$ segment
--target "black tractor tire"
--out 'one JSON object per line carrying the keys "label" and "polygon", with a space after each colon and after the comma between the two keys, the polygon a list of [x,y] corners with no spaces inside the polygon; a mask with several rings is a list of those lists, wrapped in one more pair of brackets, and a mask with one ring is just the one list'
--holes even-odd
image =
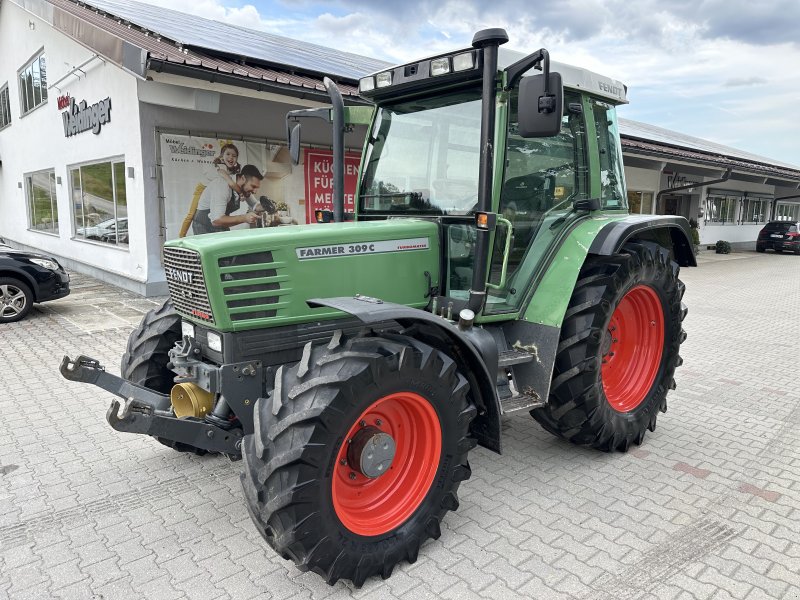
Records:
{"label": "black tractor tire", "polygon": [[[261,535],[279,555],[294,562],[301,571],[314,571],[332,585],[340,579],[350,580],[359,588],[369,576],[389,577],[397,563],[404,559],[413,564],[425,539],[440,537],[440,523],[447,511],[458,508],[457,489],[471,474],[467,455],[477,442],[469,436],[469,425],[478,412],[469,397],[469,385],[451,357],[408,336],[385,334],[381,337],[357,337],[335,345],[307,345],[301,363],[279,369],[272,397],[259,399],[255,407],[255,433],[243,438],[244,471],[242,481],[248,509]],[[371,481],[352,465],[352,456],[346,453],[357,446],[360,428],[376,426],[396,438],[396,453],[390,468]],[[397,407],[413,407],[429,417],[404,422],[391,416]],[[391,492],[381,496],[369,491],[387,481]],[[426,456],[426,449],[438,438],[442,450]],[[386,406],[384,421],[374,415]],[[408,501],[410,488],[416,490],[413,501]]]}
{"label": "black tractor tire", "polygon": [[765,251],[766,250],[764,246],[756,244],[756,251],[760,253],[764,253]]}
{"label": "black tractor tire", "polygon": [[[20,321],[27,316],[33,306],[34,300],[33,294],[29,286],[25,283],[15,278],[5,277],[0,277],[0,324]],[[13,306],[7,306],[3,301],[13,302]]]}
{"label": "black tractor tire", "polygon": [[[682,302],[685,286],[679,279],[679,267],[665,248],[651,242],[628,242],[617,255],[589,257],[581,270],[564,318],[559,342],[548,404],[530,413],[548,431],[573,443],[606,451],[627,451],[631,444],[641,444],[647,430],[655,431],[658,412],[667,412],[667,391],[675,388],[674,371],[683,363],[678,351],[686,336],[681,324],[688,311]],[[616,312],[624,298],[626,303],[620,311],[629,311],[633,301],[640,302],[639,311],[644,318],[640,330],[633,326],[637,321],[631,317],[626,321],[617,319],[631,312]],[[611,377],[620,373],[631,375],[631,365],[642,368],[646,376],[634,377]],[[630,361],[607,365],[615,356],[615,347],[618,355],[632,357]],[[663,313],[663,336],[659,336],[657,322]]]}
{"label": "black tractor tire", "polygon": [[[122,378],[162,394],[169,394],[174,384],[175,373],[168,367],[169,359],[168,353],[181,338],[181,318],[175,311],[171,301],[167,300],[159,307],[148,311],[136,329],[131,332],[127,344],[126,351],[121,360],[120,372]],[[155,437],[160,443],[180,452],[189,452],[201,456],[207,454],[206,450],[171,440]]]}

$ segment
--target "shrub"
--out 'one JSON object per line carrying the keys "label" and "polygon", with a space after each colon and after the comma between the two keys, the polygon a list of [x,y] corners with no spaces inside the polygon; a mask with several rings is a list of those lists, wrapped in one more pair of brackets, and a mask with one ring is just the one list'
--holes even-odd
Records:
{"label": "shrub", "polygon": [[722,240],[718,240],[715,247],[717,254],[728,254],[731,250],[731,246],[729,242]]}
{"label": "shrub", "polygon": [[695,247],[699,246],[700,242],[699,229],[695,228],[692,228],[691,231],[692,242]]}

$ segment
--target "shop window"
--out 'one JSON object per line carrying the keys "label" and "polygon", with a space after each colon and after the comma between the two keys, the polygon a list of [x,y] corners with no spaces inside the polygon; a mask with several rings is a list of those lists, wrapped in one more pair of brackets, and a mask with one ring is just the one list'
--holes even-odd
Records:
{"label": "shop window", "polygon": [[21,115],[25,115],[40,106],[46,103],[48,98],[47,91],[46,62],[44,54],[40,54],[29,63],[22,68],[19,73],[19,82],[21,110]]}
{"label": "shop window", "polygon": [[128,248],[128,222],[124,159],[70,167],[69,172],[74,224],[74,238],[93,241]]}
{"label": "shop window", "polygon": [[705,222],[709,223],[724,224],[735,224],[737,217],[737,204],[740,197],[732,196],[709,196],[707,200],[707,208],[705,218]]}
{"label": "shop window", "polygon": [[769,201],[765,199],[755,198],[744,198],[741,205],[742,207],[740,218],[740,224],[753,224],[764,223],[767,217],[769,205]]}
{"label": "shop window", "polygon": [[800,221],[800,204],[796,203],[792,203],[778,202],[775,208],[774,220]]}
{"label": "shop window", "polygon": [[628,191],[627,193],[629,212],[633,214],[653,214],[653,192]]}
{"label": "shop window", "polygon": [[601,197],[603,206],[607,209],[626,209],[626,199],[622,152],[620,145],[616,112],[614,106],[594,99],[592,105],[600,157]]}
{"label": "shop window", "polygon": [[25,185],[28,207],[29,229],[58,235],[59,229],[55,174],[54,170],[46,170],[25,175]]}
{"label": "shop window", "polygon": [[11,122],[11,118],[8,83],[7,83],[0,87],[0,129],[7,127]]}

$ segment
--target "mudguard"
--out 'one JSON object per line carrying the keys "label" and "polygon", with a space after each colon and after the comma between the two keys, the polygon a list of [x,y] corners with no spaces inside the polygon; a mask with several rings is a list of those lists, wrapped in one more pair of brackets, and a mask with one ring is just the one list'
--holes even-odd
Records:
{"label": "mudguard", "polygon": [[654,234],[658,230],[666,230],[669,234],[675,260],[682,266],[697,266],[691,239],[691,231],[688,220],[683,217],[656,215],[630,215],[625,218],[608,223],[598,233],[589,249],[589,254],[604,255],[612,255],[618,252],[627,241],[634,237],[643,237],[657,242],[662,241]]}
{"label": "mudguard", "polygon": [[456,348],[454,359],[465,363],[467,377],[475,392],[475,400],[480,415],[473,421],[472,430],[480,445],[501,454],[500,423],[500,405],[496,391],[495,380],[499,362],[497,346],[490,333],[478,327],[472,327],[465,331],[460,329],[452,322],[423,310],[364,296],[308,299],[307,304],[312,308],[325,306],[336,309],[356,317],[366,324],[375,324],[388,321],[394,321],[407,328],[418,324],[428,339],[422,336],[421,341],[431,343],[431,337],[441,339]]}

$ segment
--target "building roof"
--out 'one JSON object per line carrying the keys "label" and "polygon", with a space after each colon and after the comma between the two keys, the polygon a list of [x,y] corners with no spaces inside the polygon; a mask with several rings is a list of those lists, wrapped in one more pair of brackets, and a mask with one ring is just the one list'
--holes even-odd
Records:
{"label": "building roof", "polygon": [[712,166],[746,171],[763,175],[787,179],[800,182],[800,167],[706,140],[641,122],[620,118],[619,123],[622,146],[625,151],[701,163]]}
{"label": "building roof", "polygon": [[355,81],[371,72],[385,67],[389,64],[382,61],[260,31],[238,26],[131,0],[85,0],[87,4],[171,40],[180,46],[211,51],[235,60],[260,61],[282,70],[290,69],[316,75],[323,75]]}
{"label": "building roof", "polygon": [[202,79],[301,96],[309,94],[327,97],[322,77],[327,76],[336,81],[343,96],[358,97],[357,82],[361,75],[387,64],[381,61],[211,20],[129,0],[90,0],[91,4],[78,0],[10,0],[15,4],[49,22],[53,27],[135,74],[144,78],[148,70],[169,72]]}

